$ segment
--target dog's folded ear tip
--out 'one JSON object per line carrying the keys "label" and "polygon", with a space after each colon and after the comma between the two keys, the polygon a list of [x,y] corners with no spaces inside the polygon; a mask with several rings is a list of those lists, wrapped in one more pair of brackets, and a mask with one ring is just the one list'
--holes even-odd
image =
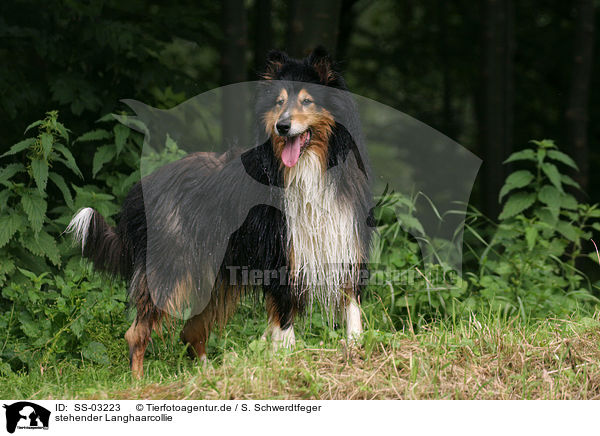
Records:
{"label": "dog's folded ear tip", "polygon": [[317,45],[308,56],[309,63],[314,64],[319,63],[325,61],[331,64],[332,59],[330,54],[326,48],[322,45]]}
{"label": "dog's folded ear tip", "polygon": [[267,54],[267,62],[283,62],[288,61],[289,57],[286,52],[276,49],[271,49]]}
{"label": "dog's folded ear tip", "polygon": [[330,56],[329,52],[328,51],[324,46],[319,44],[313,49],[312,53],[314,56],[323,57]]}

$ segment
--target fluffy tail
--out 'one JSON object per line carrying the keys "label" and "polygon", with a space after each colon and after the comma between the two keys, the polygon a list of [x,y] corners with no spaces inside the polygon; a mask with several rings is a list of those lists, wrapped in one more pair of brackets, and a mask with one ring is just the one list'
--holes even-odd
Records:
{"label": "fluffy tail", "polygon": [[98,212],[91,208],[85,208],[80,210],[72,219],[65,231],[69,233],[73,233],[74,240],[81,245],[83,257],[91,260],[96,270],[105,272],[111,275],[119,275],[127,279],[130,265],[128,251],[114,228],[110,226]]}

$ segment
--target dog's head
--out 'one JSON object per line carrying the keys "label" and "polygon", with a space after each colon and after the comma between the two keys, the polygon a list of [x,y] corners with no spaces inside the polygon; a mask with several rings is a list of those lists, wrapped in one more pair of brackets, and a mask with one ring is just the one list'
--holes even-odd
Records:
{"label": "dog's head", "polygon": [[334,115],[329,107],[330,103],[328,88],[346,89],[345,81],[335,67],[331,58],[323,48],[317,48],[307,58],[299,60],[290,58],[282,51],[271,51],[268,56],[266,70],[262,77],[265,81],[259,101],[259,111],[264,128],[271,137],[275,154],[287,168],[295,166],[303,153],[309,149],[321,157],[324,163],[327,153],[328,138],[335,123]]}

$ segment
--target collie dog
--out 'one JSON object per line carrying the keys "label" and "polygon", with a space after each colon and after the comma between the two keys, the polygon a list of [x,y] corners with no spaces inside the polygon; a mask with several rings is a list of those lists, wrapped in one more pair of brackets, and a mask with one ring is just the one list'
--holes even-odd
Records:
{"label": "collie dog", "polygon": [[[294,317],[318,300],[331,315],[342,314],[349,340],[355,340],[361,333],[360,294],[367,272],[372,220],[368,165],[361,140],[339,121],[340,114],[356,111],[343,79],[327,53],[319,47],[303,60],[292,59],[278,50],[269,53],[256,102],[259,127],[269,139],[250,150],[217,155],[199,152],[162,167],[134,186],[124,202],[116,227],[110,227],[100,214],[90,208],[80,210],[67,228],[81,245],[83,257],[90,259],[98,270],[128,279],[130,304],[136,308],[136,318],[125,335],[129,348],[131,371],[138,377],[143,374],[143,357],[152,332],[172,309],[194,306],[180,334],[191,355],[203,359],[206,355],[205,346],[212,328],[224,325],[245,292],[259,290],[264,295],[268,316],[268,327],[263,338],[270,337],[275,346],[294,346]],[[247,175],[270,191],[276,199],[270,204],[250,204],[242,224],[230,232],[218,231],[228,219],[227,214],[250,196],[248,183],[238,183]],[[206,260],[214,257],[214,246],[224,246],[224,254],[210,280],[208,298],[199,295],[202,280],[206,280]],[[249,272],[261,271],[261,283],[247,281]],[[359,119],[354,112],[348,119]]]}

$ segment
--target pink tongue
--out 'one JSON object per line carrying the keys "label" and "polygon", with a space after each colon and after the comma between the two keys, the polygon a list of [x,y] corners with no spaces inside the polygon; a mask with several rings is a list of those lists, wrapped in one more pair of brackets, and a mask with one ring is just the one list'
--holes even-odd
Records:
{"label": "pink tongue", "polygon": [[298,135],[292,138],[287,138],[281,157],[283,162],[287,167],[291,167],[295,166],[299,159],[301,150],[301,137],[304,135]]}

